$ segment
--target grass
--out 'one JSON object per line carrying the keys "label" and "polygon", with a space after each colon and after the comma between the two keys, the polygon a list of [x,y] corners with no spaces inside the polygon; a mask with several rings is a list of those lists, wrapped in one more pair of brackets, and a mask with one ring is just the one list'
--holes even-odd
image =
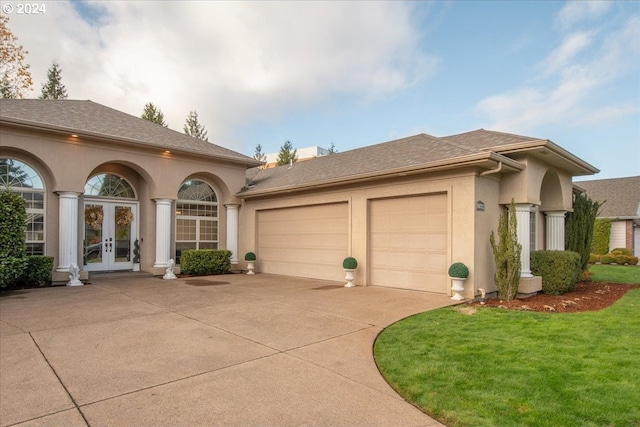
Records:
{"label": "grass", "polygon": [[589,265],[589,270],[592,274],[590,280],[595,282],[625,283],[630,284],[640,284],[640,266],[624,266],[620,265],[616,266],[612,265],[594,265]]}
{"label": "grass", "polygon": [[415,315],[390,326],[381,333],[374,344],[374,353],[379,368],[388,381],[401,395],[433,417],[450,426],[640,426],[640,295],[640,289],[633,289],[607,310],[570,314],[550,314],[486,308],[451,307]]}

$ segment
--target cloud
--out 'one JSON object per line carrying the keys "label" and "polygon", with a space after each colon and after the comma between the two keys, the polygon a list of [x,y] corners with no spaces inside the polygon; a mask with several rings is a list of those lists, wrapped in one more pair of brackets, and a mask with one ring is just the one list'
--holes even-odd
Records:
{"label": "cloud", "polygon": [[55,2],[48,7],[47,15],[37,23],[39,31],[33,31],[33,23],[22,17],[9,24],[29,51],[37,94],[51,60],[57,59],[61,66],[63,79],[71,98],[90,99],[139,116],[146,101],[151,101],[163,110],[170,128],[181,130],[189,110],[197,110],[213,141],[227,146],[233,137],[234,129],[249,121],[273,119],[297,109],[324,102],[337,95],[367,100],[392,94],[432,75],[437,68],[438,59],[421,53],[418,44],[419,33],[411,19],[411,4],[394,2],[155,2],[138,1],[134,2],[90,2],[74,8],[67,2]]}
{"label": "cloud", "polygon": [[[476,104],[476,112],[490,119],[492,129],[516,132],[527,132],[544,125],[553,124],[562,124],[566,126],[585,125],[601,123],[637,113],[638,109],[634,102],[624,100],[612,105],[603,105],[602,94],[609,83],[638,71],[640,54],[640,17],[632,16],[618,30],[602,36],[598,39],[591,33],[574,33],[565,38],[559,47],[555,49],[545,58],[537,69],[544,69],[543,75],[536,77],[533,83],[499,94],[488,96]],[[581,52],[584,58],[579,62],[576,55]],[[591,49],[586,48],[595,43]]]}
{"label": "cloud", "polygon": [[561,28],[568,28],[576,23],[587,19],[601,16],[608,11],[613,1],[606,0],[604,1],[598,1],[592,0],[588,1],[570,0],[566,4],[557,14],[555,19],[557,24],[559,24]]}

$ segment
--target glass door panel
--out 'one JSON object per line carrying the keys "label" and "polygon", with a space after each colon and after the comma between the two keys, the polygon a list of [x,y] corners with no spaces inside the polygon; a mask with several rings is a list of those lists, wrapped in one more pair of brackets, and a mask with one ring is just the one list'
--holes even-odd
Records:
{"label": "glass door panel", "polygon": [[125,270],[133,268],[132,251],[137,210],[137,205],[109,202],[86,202],[85,208],[84,258],[85,271],[100,271]]}

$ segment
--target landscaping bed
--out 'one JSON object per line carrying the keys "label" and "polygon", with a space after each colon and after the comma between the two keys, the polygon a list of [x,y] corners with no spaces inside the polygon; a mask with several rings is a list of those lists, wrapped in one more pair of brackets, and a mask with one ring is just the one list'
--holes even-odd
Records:
{"label": "landscaping bed", "polygon": [[[573,291],[558,295],[539,294],[525,299],[516,299],[508,302],[497,299],[487,299],[484,307],[497,307],[508,309],[525,311],[569,313],[599,310],[610,306],[624,295],[629,289],[640,288],[640,284],[625,284],[602,282],[579,282]],[[479,302],[474,302],[469,304],[476,307],[483,307]]]}

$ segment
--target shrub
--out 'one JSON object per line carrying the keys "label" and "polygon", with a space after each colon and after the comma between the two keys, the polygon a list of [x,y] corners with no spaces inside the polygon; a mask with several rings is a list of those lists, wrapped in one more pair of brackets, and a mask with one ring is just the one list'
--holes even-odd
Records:
{"label": "shrub", "polygon": [[457,262],[452,264],[449,268],[448,273],[449,277],[460,278],[464,278],[464,279],[468,278],[469,272],[469,271],[466,265],[460,262]]}
{"label": "shrub", "polygon": [[245,255],[245,261],[256,261],[256,254],[253,252],[247,252]]}
{"label": "shrub", "polygon": [[186,274],[200,275],[223,274],[228,272],[230,268],[230,263],[231,251],[225,250],[219,250],[206,249],[202,250],[189,250],[182,252],[181,261],[181,273]]}
{"label": "shrub", "polygon": [[581,257],[578,253],[570,251],[534,251],[531,255],[531,269],[533,274],[542,277],[542,289],[545,294],[556,295],[568,292],[573,290],[580,279],[582,271]]}
{"label": "shrub", "polygon": [[353,270],[357,268],[357,260],[353,257],[348,257],[343,260],[343,269]]}
{"label": "shrub", "polygon": [[594,224],[593,239],[591,245],[591,252],[595,254],[603,255],[609,253],[609,246],[611,226],[611,220],[607,218],[597,218]]}
{"label": "shrub", "polygon": [[493,230],[490,236],[490,243],[493,251],[496,268],[494,277],[495,283],[498,289],[498,297],[507,301],[513,300],[516,296],[519,284],[521,265],[521,252],[522,248],[517,239],[517,224],[515,204],[513,198],[508,213],[503,213],[500,218],[498,228],[498,232],[499,242],[496,242]]}
{"label": "shrub", "polygon": [[0,190],[0,258],[10,257],[17,258],[24,258],[26,255],[26,211],[24,199],[19,195],[7,190]]}
{"label": "shrub", "polygon": [[628,249],[624,248],[616,248],[611,251],[611,254],[616,255],[618,255],[631,256],[632,254]]}
{"label": "shrub", "polygon": [[140,262],[140,248],[139,241],[137,238],[134,242],[133,257],[133,263],[139,264]]}
{"label": "shrub", "polygon": [[606,255],[602,255],[600,258],[600,262],[603,264],[610,264],[615,262],[615,258],[611,255],[607,254]]}
{"label": "shrub", "polygon": [[565,250],[577,252],[580,256],[581,260],[581,267],[583,271],[587,269],[589,257],[591,250],[595,220],[598,215],[598,212],[602,204],[591,199],[586,194],[578,194],[574,196],[573,205],[573,212],[569,212],[566,217],[565,226]]}
{"label": "shrub", "polygon": [[30,256],[26,258],[26,269],[23,276],[23,280],[27,286],[41,286],[50,283],[52,279],[52,273],[54,262],[54,258],[50,256]]}
{"label": "shrub", "polygon": [[2,257],[0,260],[0,289],[2,289],[15,286],[21,280],[26,269],[27,261],[27,257]]}
{"label": "shrub", "polygon": [[599,254],[591,253],[589,259],[588,263],[593,264],[601,261],[600,260],[601,255]]}
{"label": "shrub", "polygon": [[639,260],[639,258],[634,256],[630,256],[632,257],[629,257],[629,265],[637,265]]}

